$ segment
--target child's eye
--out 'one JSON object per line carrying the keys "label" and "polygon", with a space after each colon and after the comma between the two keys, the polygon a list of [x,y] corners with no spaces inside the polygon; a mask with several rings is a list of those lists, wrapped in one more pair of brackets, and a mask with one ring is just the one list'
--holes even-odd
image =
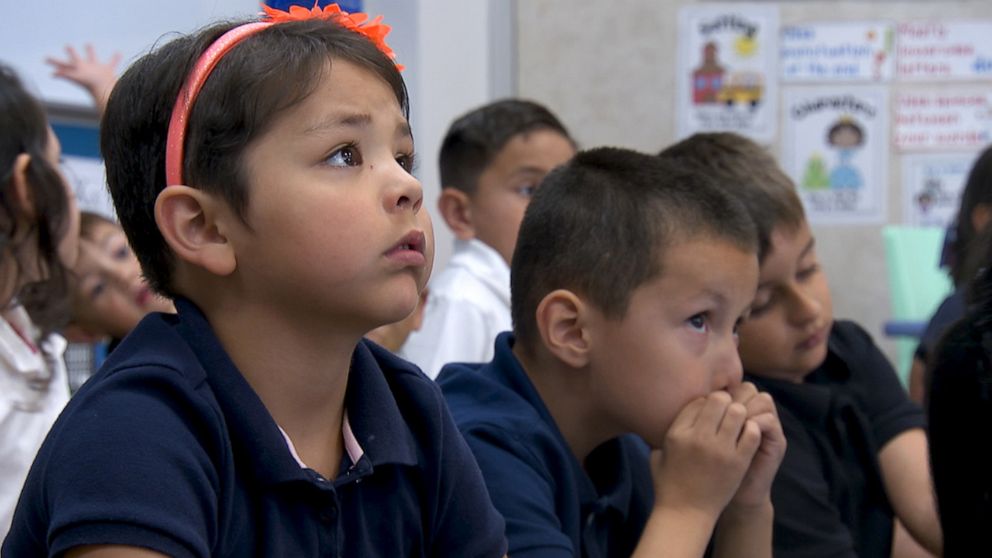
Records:
{"label": "child's eye", "polygon": [[362,164],[361,155],[356,145],[347,145],[334,151],[327,157],[326,162],[328,165],[338,167],[345,167],[358,166]]}
{"label": "child's eye", "polygon": [[101,296],[105,292],[106,288],[106,284],[101,282],[95,285],[90,289],[89,293],[89,297],[91,300],[95,300]]}
{"label": "child's eye", "polygon": [[761,302],[757,302],[752,305],[748,318],[753,319],[759,317],[769,310],[772,305],[772,299],[770,298]]}
{"label": "child's eye", "polygon": [[129,248],[125,245],[115,250],[114,255],[114,259],[121,261],[127,260],[130,256],[130,252]]}
{"label": "child's eye", "polygon": [[536,190],[536,185],[532,184],[526,184],[517,188],[517,193],[522,196],[528,198],[532,197]]}
{"label": "child's eye", "polygon": [[805,280],[811,277],[817,273],[820,268],[818,264],[814,263],[814,264],[802,269],[797,272],[797,278],[800,280]]}
{"label": "child's eye", "polygon": [[407,172],[412,174],[416,168],[416,159],[415,154],[401,154],[397,156],[396,160],[399,165],[404,168]]}
{"label": "child's eye", "polygon": [[692,316],[687,321],[691,328],[701,333],[704,333],[708,330],[707,319],[706,315],[704,313],[700,313]]}

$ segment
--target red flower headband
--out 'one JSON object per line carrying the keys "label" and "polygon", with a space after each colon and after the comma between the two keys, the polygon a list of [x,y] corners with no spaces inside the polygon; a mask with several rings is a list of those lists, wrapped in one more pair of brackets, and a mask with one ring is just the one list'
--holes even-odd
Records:
{"label": "red flower headband", "polygon": [[[244,24],[227,31],[206,49],[193,68],[180,91],[172,112],[167,136],[166,157],[166,186],[183,184],[182,167],[184,156],[184,142],[188,120],[193,104],[210,73],[223,56],[244,39],[274,24],[311,19],[328,19],[350,30],[365,35],[381,52],[394,61],[396,53],[385,43],[385,38],[392,28],[388,25],[381,23],[382,15],[369,22],[367,14],[345,12],[335,3],[320,9],[315,1],[314,7],[309,9],[294,5],[290,7],[288,12],[264,6],[265,17],[262,21]],[[396,64],[398,70],[403,70],[403,65]]]}

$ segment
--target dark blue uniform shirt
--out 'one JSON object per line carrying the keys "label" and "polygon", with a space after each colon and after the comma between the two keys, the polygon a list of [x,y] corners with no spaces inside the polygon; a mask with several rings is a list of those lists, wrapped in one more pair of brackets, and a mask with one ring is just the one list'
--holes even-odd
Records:
{"label": "dark blue uniform shirt", "polygon": [[509,554],[512,558],[528,558],[629,556],[636,546],[653,504],[653,486],[650,474],[647,445],[634,435],[615,438],[597,447],[582,465],[574,456],[532,383],[511,350],[513,339],[511,333],[503,333],[496,339],[494,360],[487,364],[450,364],[442,369],[438,379],[455,421],[478,460],[494,503],[506,519]]}
{"label": "dark blue uniform shirt", "polygon": [[4,557],[53,556],[79,545],[114,544],[142,546],[173,556],[219,557],[414,556],[498,557],[505,553],[504,523],[490,502],[478,466],[453,423],[437,386],[416,368],[365,340],[354,351],[345,400],[350,427],[365,454],[353,464],[346,454],[338,478],[327,480],[296,462],[278,426],[223,349],[203,315],[189,301],[177,301],[178,316],[159,314],[146,317],[72,400],[46,439],[26,482],[3,553]]}
{"label": "dark blue uniform shirt", "polygon": [[745,378],[772,395],[775,400],[788,446],[772,487],[772,501],[775,509],[774,532],[774,553],[777,558],[888,558],[891,554],[894,514],[885,492],[877,454],[888,442],[905,431],[925,426],[923,410],[910,400],[891,365],[866,332],[853,322],[839,321],[833,325],[828,342],[828,354],[824,362],[800,384],[745,374]]}

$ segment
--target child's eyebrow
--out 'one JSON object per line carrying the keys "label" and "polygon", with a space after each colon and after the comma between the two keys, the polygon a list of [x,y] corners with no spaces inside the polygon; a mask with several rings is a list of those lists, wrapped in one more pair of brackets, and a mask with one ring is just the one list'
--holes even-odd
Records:
{"label": "child's eyebrow", "polygon": [[815,243],[815,237],[811,237],[809,242],[799,255],[800,259],[806,256],[813,250]]}
{"label": "child's eyebrow", "polygon": [[548,170],[546,169],[535,166],[522,166],[516,168],[512,171],[511,175],[538,174],[545,174]]}
{"label": "child's eyebrow", "polygon": [[367,113],[351,113],[347,114],[332,114],[303,131],[307,134],[318,133],[343,127],[348,128],[364,128],[371,124],[372,120],[372,116]]}
{"label": "child's eyebrow", "polygon": [[105,249],[111,247],[114,241],[117,237],[115,231],[111,231],[104,236],[104,237],[99,243],[100,246]]}
{"label": "child's eyebrow", "polygon": [[[311,126],[304,130],[304,134],[317,134],[331,130],[342,128],[366,128],[372,124],[373,118],[371,114],[367,113],[349,113],[347,114],[333,114]],[[412,137],[412,129],[407,121],[404,120],[397,124],[396,136],[401,138]]]}

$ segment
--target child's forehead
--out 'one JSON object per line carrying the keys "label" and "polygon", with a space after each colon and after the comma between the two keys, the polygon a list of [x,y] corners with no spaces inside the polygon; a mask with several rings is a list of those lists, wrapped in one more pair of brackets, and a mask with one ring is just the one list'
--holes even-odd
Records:
{"label": "child's forehead", "polygon": [[87,227],[80,236],[80,241],[98,245],[102,245],[117,236],[124,236],[124,232],[118,225],[101,220],[97,220]]}
{"label": "child's forehead", "polygon": [[400,135],[410,135],[410,127],[399,101],[388,83],[370,69],[340,58],[329,58],[310,92],[276,117],[275,121],[284,120],[293,121],[306,133],[319,133],[339,127],[363,127],[381,119],[394,121]]}
{"label": "child's forehead", "polygon": [[656,279],[669,287],[676,286],[684,287],[686,291],[695,290],[715,290],[714,285],[725,283],[734,285],[738,282],[745,283],[751,282],[750,272],[752,266],[756,281],[758,268],[756,250],[730,238],[705,233],[684,236],[658,246],[655,254],[657,270]]}

